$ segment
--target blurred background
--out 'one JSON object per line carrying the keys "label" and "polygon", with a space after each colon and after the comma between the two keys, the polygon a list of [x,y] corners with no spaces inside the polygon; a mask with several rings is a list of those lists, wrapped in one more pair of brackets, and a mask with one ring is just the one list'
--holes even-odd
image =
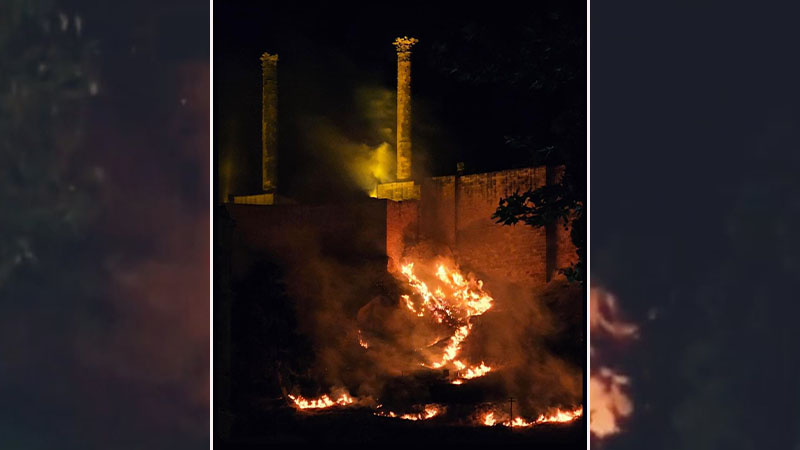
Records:
{"label": "blurred background", "polygon": [[209,443],[209,197],[209,2],[182,0],[123,2],[7,0],[0,5],[0,255],[0,448],[202,448]]}
{"label": "blurred background", "polygon": [[601,442],[606,449],[713,449],[800,448],[800,363],[797,290],[800,242],[795,231],[800,223],[800,184],[796,181],[800,162],[800,70],[796,56],[800,35],[796,26],[797,8],[776,1],[747,6],[709,2],[657,5],[618,0],[591,6],[591,117],[590,266],[592,283],[614,292],[627,319],[639,325],[639,337],[622,348],[609,349],[603,362],[628,375],[635,410],[619,435]]}

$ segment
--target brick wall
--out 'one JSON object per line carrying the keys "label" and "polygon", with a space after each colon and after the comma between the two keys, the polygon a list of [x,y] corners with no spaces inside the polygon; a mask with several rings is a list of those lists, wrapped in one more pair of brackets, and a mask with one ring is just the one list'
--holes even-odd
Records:
{"label": "brick wall", "polygon": [[568,266],[576,257],[568,230],[559,225],[547,229],[536,229],[523,224],[508,226],[497,224],[491,218],[502,197],[542,186],[548,179],[545,166],[479,174],[428,178],[421,183],[421,200],[399,201],[372,199],[347,204],[258,206],[254,205],[226,205],[235,222],[240,254],[234,256],[235,263],[234,271],[246,270],[249,260],[259,253],[270,254],[279,259],[295,257],[309,247],[340,259],[355,259],[386,264],[391,271],[411,246],[422,243],[432,248],[448,248],[464,268],[487,280],[495,279],[530,286],[540,286],[555,276],[556,268]]}
{"label": "brick wall", "polygon": [[418,218],[419,202],[414,200],[397,202],[386,200],[386,253],[388,257],[388,267],[391,272],[397,269],[406,248],[418,242],[420,238],[419,233]]}
{"label": "brick wall", "polygon": [[543,167],[462,176],[457,178],[451,177],[456,185],[455,218],[456,224],[455,251],[460,264],[488,279],[493,278],[523,284],[545,284],[547,275],[546,268],[546,235],[544,230],[522,225],[504,226],[496,223],[490,218],[497,208],[500,199],[517,191],[521,192],[544,185],[546,172]]}
{"label": "brick wall", "polygon": [[[431,243],[451,249],[462,266],[486,279],[497,279],[525,285],[542,285],[555,275],[555,270],[568,264],[576,258],[568,231],[559,225],[544,229],[536,229],[522,224],[506,226],[495,223],[491,218],[498,205],[500,199],[515,192],[522,192],[543,186],[548,180],[546,167],[537,167],[461,176],[430,177],[422,182],[421,197],[418,202],[389,202],[387,213],[387,251],[392,259],[397,259],[409,243]],[[551,170],[551,181],[558,175]],[[415,241],[408,238],[415,235],[419,238]]]}

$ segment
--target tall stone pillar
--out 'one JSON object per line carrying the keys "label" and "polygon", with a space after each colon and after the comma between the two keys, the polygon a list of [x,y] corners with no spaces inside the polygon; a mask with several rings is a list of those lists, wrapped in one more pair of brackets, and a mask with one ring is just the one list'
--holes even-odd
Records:
{"label": "tall stone pillar", "polygon": [[277,72],[278,54],[273,55],[265,52],[261,57],[262,69],[262,187],[265,192],[274,193],[277,187],[277,140],[278,136],[277,121],[277,105],[278,101],[277,92]]}
{"label": "tall stone pillar", "polygon": [[412,175],[411,166],[412,152],[411,133],[411,48],[419,41],[414,38],[400,37],[393,41],[397,51],[398,63],[397,86],[397,135],[396,139],[397,167],[397,181],[409,181]]}
{"label": "tall stone pillar", "polygon": [[378,184],[376,188],[376,197],[382,199],[389,199],[394,201],[419,200],[421,192],[421,186],[412,180],[411,108],[411,77],[410,66],[411,48],[419,41],[415,38],[399,37],[394,42],[397,52],[398,61],[397,104],[397,135],[396,139],[397,169],[395,182]]}

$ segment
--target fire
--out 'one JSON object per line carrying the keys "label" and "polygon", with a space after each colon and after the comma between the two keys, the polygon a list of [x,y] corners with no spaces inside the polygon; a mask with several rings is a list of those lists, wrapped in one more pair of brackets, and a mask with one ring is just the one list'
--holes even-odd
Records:
{"label": "fire", "polygon": [[436,405],[426,405],[424,411],[415,415],[407,414],[400,416],[401,419],[410,420],[426,420],[432,418],[436,416],[441,412],[441,408]]}
{"label": "fire", "polygon": [[[633,402],[625,390],[630,382],[629,378],[607,367],[600,365],[600,369],[592,372],[590,379],[590,431],[595,438],[604,438],[621,432],[620,422],[631,416],[633,412]],[[615,298],[608,292],[599,288],[592,288],[590,292],[590,322],[592,338],[609,338],[618,341],[635,338],[638,332],[636,325],[622,321],[619,317],[619,309]]]}
{"label": "fire", "polygon": [[451,338],[440,361],[432,364],[432,368],[441,368],[456,357],[461,348],[461,344],[466,338],[471,330],[472,326],[473,325],[470,324],[459,327]]}
{"label": "fire", "polygon": [[616,434],[621,431],[619,423],[622,419],[629,417],[633,411],[633,403],[624,390],[629,383],[629,379],[614,372],[610,369],[604,367],[599,370],[599,374],[590,377],[590,399],[591,403],[590,430],[595,437],[602,438]]}
{"label": "fire", "polygon": [[534,425],[534,423],[532,422],[528,422],[520,417],[516,417],[509,425],[507,422],[503,424],[504,426],[519,427],[529,427]]}
{"label": "fire", "polygon": [[[466,277],[456,269],[448,269],[445,264],[439,264],[434,275],[442,284],[432,289],[414,273],[414,262],[401,265],[401,272],[405,277],[413,290],[421,299],[421,305],[417,308],[409,295],[401,296],[407,308],[419,317],[423,317],[426,310],[430,312],[434,319],[439,323],[456,324],[455,329],[444,350],[442,357],[429,364],[433,368],[442,368],[451,363],[461,371],[467,365],[456,359],[461,349],[461,345],[471,332],[473,325],[470,321],[471,317],[482,315],[493,306],[493,298],[483,290],[483,282]],[[471,368],[462,379],[470,379],[484,375],[492,369],[481,362],[481,366]]]}
{"label": "fire", "polygon": [[638,326],[622,321],[619,317],[619,308],[616,298],[608,292],[600,288],[592,288],[590,292],[590,323],[591,331],[598,335],[604,335],[619,339],[636,338],[638,331]]}
{"label": "fire", "polygon": [[508,414],[496,411],[488,411],[483,413],[479,418],[478,423],[485,426],[493,426],[499,423],[504,426],[514,428],[525,428],[547,423],[568,423],[580,418],[583,414],[583,406],[570,410],[565,410],[557,409],[553,412],[549,414],[541,414],[536,420],[528,420],[522,417],[518,416],[509,421]]}
{"label": "fire", "polygon": [[[414,317],[442,325],[435,325],[435,340],[420,350],[425,350],[424,356],[410,364],[433,368],[450,368],[455,377],[449,383],[459,385],[498,370],[498,366],[490,365],[483,361],[476,363],[462,354],[462,347],[476,324],[471,319],[485,313],[493,307],[494,300],[484,289],[482,281],[474,279],[471,275],[465,276],[456,268],[450,268],[445,264],[438,264],[431,273],[421,275],[425,281],[415,274],[413,262],[401,266],[400,277],[405,279],[410,287],[409,292],[400,296],[399,309],[404,315],[406,308]],[[474,423],[484,426],[530,427],[545,423],[563,423],[570,422],[583,415],[583,406],[572,410],[562,410],[558,409],[534,419],[510,416],[500,408],[473,416]],[[365,404],[367,398],[355,399],[340,388],[334,388],[333,392],[313,399],[300,396],[288,395],[298,410],[316,410],[335,407],[345,407],[354,403]],[[414,407],[413,412],[398,412],[383,410],[380,404],[374,407],[373,415],[412,421],[421,421],[444,415],[447,408],[437,403]],[[361,331],[357,329],[358,344],[365,349],[371,348]],[[451,332],[449,336],[442,336],[442,330]]]}
{"label": "fire", "polygon": [[307,399],[301,396],[288,395],[289,397],[299,409],[319,409],[328,408],[336,405],[343,406],[353,404],[355,400],[350,396],[344,392],[337,400],[333,401],[327,394],[315,399]]}
{"label": "fire", "polygon": [[468,368],[466,372],[461,373],[460,377],[464,379],[471,379],[475,378],[480,377],[490,372],[493,368],[486,366],[484,362],[480,362],[482,363],[478,366]]}
{"label": "fire", "polygon": [[410,299],[410,295],[401,295],[401,297],[404,301],[408,309],[419,317],[423,317],[425,312],[421,309],[418,313],[413,303]]}
{"label": "fire", "polygon": [[451,384],[463,384],[465,380],[481,377],[493,370],[492,367],[488,366],[482,361],[479,365],[466,368],[465,364],[459,360],[455,360],[453,363],[459,371],[458,374],[458,378],[452,381]]}
{"label": "fire", "polygon": [[[422,306],[433,314],[441,317],[445,316],[451,319],[467,318],[471,316],[481,315],[492,307],[493,298],[483,291],[483,285],[482,281],[467,280],[459,271],[449,269],[443,264],[439,264],[436,271],[436,276],[443,284],[432,291],[425,282],[421,281],[414,273],[414,263],[408,263],[401,266],[401,272],[407,279],[409,284],[422,299]],[[445,288],[449,291],[449,295],[445,292]],[[411,300],[406,298],[407,303]],[[417,311],[410,306],[413,311]]]}
{"label": "fire", "polygon": [[538,417],[535,423],[561,423],[570,422],[582,416],[583,412],[583,406],[571,411],[563,411],[557,408],[555,413],[546,416],[543,414]]}
{"label": "fire", "polygon": [[430,419],[442,413],[445,409],[444,407],[434,404],[427,404],[422,412],[414,414],[409,413],[401,415],[391,411],[385,412],[379,411],[374,413],[375,415],[380,416],[394,418],[399,418],[405,420],[417,421]]}
{"label": "fire", "polygon": [[369,347],[368,343],[363,339],[362,335],[360,330],[358,330],[358,336],[359,345],[365,349],[368,349]]}

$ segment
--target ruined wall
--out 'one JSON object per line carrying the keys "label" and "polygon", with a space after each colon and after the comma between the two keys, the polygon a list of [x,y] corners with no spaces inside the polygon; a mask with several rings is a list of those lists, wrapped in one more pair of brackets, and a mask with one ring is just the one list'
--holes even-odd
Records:
{"label": "ruined wall", "polygon": [[[487,279],[495,278],[514,283],[533,286],[544,284],[555,276],[557,268],[566,266],[576,258],[568,230],[559,225],[544,229],[536,229],[525,225],[505,226],[496,223],[491,218],[501,198],[518,191],[522,192],[543,186],[548,180],[546,167],[537,167],[471,175],[436,177],[423,180],[420,201],[393,202],[397,211],[390,209],[387,218],[387,250],[393,260],[403,253],[403,243],[409,243],[408,236],[418,235],[418,242],[449,248],[463,267]],[[558,175],[551,170],[550,179],[554,180]]]}
{"label": "ruined wall", "polygon": [[571,229],[568,223],[566,226],[560,224],[556,229],[556,234],[554,243],[555,261],[556,268],[564,268],[578,262],[578,257],[575,247],[571,240]]}
{"label": "ruined wall", "polygon": [[388,267],[390,271],[396,270],[400,263],[405,249],[419,241],[419,201],[403,201],[399,202],[384,200],[386,203],[386,253],[388,257]]}
{"label": "ruined wall", "polygon": [[546,260],[546,234],[544,230],[522,225],[504,226],[496,223],[491,218],[501,198],[518,191],[521,192],[544,185],[546,172],[543,167],[462,176],[457,178],[451,177],[456,185],[455,218],[456,223],[455,248],[459,261],[464,267],[480,273],[487,278],[499,278],[522,284],[543,284],[547,281]]}
{"label": "ruined wall", "polygon": [[356,260],[392,270],[400,263],[407,249],[419,244],[453,254],[464,268],[487,280],[495,279],[527,286],[540,286],[555,277],[557,268],[567,266],[577,258],[567,229],[560,225],[544,229],[536,229],[523,224],[504,226],[491,219],[500,199],[517,191],[521,192],[543,186],[548,178],[545,166],[462,176],[433,177],[422,181],[420,200],[398,201],[371,199],[343,204],[311,205],[279,205],[267,206],[230,204],[226,206],[235,223],[238,253],[234,255],[234,274],[245,272],[254,259],[267,255],[277,259],[299,258],[310,249],[336,259]]}

